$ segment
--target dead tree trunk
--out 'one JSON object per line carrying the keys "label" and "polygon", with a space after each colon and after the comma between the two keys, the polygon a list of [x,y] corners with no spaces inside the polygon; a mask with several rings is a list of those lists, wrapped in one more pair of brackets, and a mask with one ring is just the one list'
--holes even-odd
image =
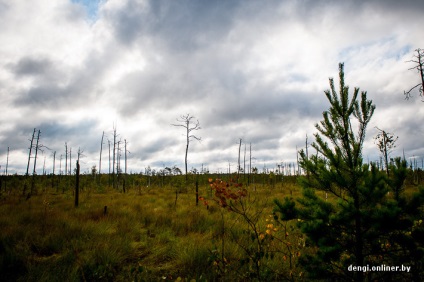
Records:
{"label": "dead tree trunk", "polygon": [[239,145],[238,158],[238,166],[237,175],[238,177],[241,169],[240,159],[241,149],[241,147],[242,140],[240,137],[239,141]]}
{"label": "dead tree trunk", "polygon": [[113,155],[112,172],[112,176],[113,188],[116,188],[115,177],[115,169],[116,151],[116,137],[117,137],[116,133],[116,129],[114,126],[113,137]]}
{"label": "dead tree trunk", "polygon": [[68,173],[67,163],[68,157],[68,151],[67,144],[65,141],[65,177]]}
{"label": "dead tree trunk", "polygon": [[34,129],[31,140],[29,151],[27,167],[25,177],[26,179],[24,184],[23,195],[25,195],[27,188],[28,183],[29,169],[31,156],[33,145],[34,138],[35,136],[36,128],[34,128]]}
{"label": "dead tree trunk", "polygon": [[407,91],[404,91],[405,99],[409,99],[411,96],[411,92],[416,88],[420,89],[419,90],[419,95],[423,97],[424,85],[424,50],[420,49],[416,49],[417,54],[418,55],[414,56],[417,60],[412,60],[408,61],[416,64],[415,66],[409,69],[410,70],[417,70],[417,71],[420,75],[420,83],[419,83],[411,88]]}
{"label": "dead tree trunk", "polygon": [[125,146],[124,150],[125,148],[125,174],[127,174],[127,152],[130,152],[128,151],[127,151],[127,147],[128,141],[127,143],[126,139],[124,139]]}
{"label": "dead tree trunk", "polygon": [[185,177],[186,183],[187,185],[188,177],[188,167],[187,163],[188,163],[187,159],[190,140],[192,138],[193,138],[199,141],[202,139],[194,135],[190,135],[191,132],[197,130],[201,129],[199,121],[192,125],[192,119],[194,119],[194,116],[190,116],[190,114],[186,114],[188,115],[182,115],[177,121],[183,124],[172,124],[170,125],[184,127],[186,130],[186,140],[185,161]]}
{"label": "dead tree trunk", "polygon": [[101,182],[101,172],[102,156],[102,150],[104,135],[104,130],[102,134],[101,144],[100,151],[99,166],[98,174],[99,176],[99,185]]}
{"label": "dead tree trunk", "polygon": [[7,177],[8,174],[8,169],[9,155],[10,149],[8,146],[7,151],[7,159],[5,173]]}
{"label": "dead tree trunk", "polygon": [[108,171],[108,179],[109,187],[111,183],[110,179],[111,169],[110,171],[111,167],[111,161],[110,146],[111,148],[110,144],[110,140],[108,140],[108,149],[109,153],[108,168],[109,168]]}
{"label": "dead tree trunk", "polygon": [[245,182],[245,178],[246,172],[245,174],[246,168],[246,143],[243,145],[245,145],[244,148],[244,156],[243,163],[244,161],[243,170],[243,179]]}
{"label": "dead tree trunk", "polygon": [[30,195],[31,197],[34,193],[35,187],[35,179],[36,169],[36,165],[38,150],[39,147],[38,147],[40,135],[40,130],[38,130],[37,141],[36,140],[35,153],[34,162],[33,171],[31,187]]}
{"label": "dead tree trunk", "polygon": [[79,203],[79,181],[80,167],[78,159],[76,162],[76,176],[75,193],[75,207],[78,207]]}
{"label": "dead tree trunk", "polygon": [[30,161],[33,145],[33,141],[35,136],[36,129],[35,127],[32,135],[31,142],[29,150],[28,162],[27,167],[26,174],[28,177],[29,173],[29,169]]}
{"label": "dead tree trunk", "polygon": [[[8,146],[7,151],[7,160],[6,164],[5,173],[4,188],[5,192],[7,191],[7,185],[8,173],[8,169],[9,155],[10,149]],[[1,194],[1,189],[2,187],[0,183],[0,185],[0,192]]]}
{"label": "dead tree trunk", "polygon": [[53,162],[52,177],[52,189],[54,188],[55,168],[55,159],[56,151],[54,151],[53,154]]}
{"label": "dead tree trunk", "polygon": [[249,162],[249,166],[248,181],[248,185],[250,185],[250,178],[252,169],[251,165],[252,157],[252,147],[250,142],[250,147],[249,151],[250,149]]}
{"label": "dead tree trunk", "polygon": [[72,175],[72,168],[71,166],[72,160],[71,156],[72,158],[72,148],[70,148],[69,151],[69,175]]}

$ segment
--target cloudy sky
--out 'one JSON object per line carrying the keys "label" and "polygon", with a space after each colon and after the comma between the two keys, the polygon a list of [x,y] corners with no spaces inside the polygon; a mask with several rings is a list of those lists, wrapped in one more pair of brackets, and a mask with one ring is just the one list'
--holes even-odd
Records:
{"label": "cloudy sky", "polygon": [[338,62],[345,62],[346,84],[368,92],[368,98],[373,100],[376,110],[368,129],[364,152],[365,159],[378,160],[379,153],[373,139],[377,133],[376,126],[399,136],[394,155],[424,158],[423,138],[424,134],[424,104],[416,91],[409,101],[404,99],[403,91],[419,83],[419,74],[410,70],[415,48],[424,48],[424,0],[327,1],[323,0],[234,0],[230,1],[180,0],[54,0],[0,0],[0,166],[3,174],[10,147],[8,173],[25,173],[31,136],[34,128],[41,131],[40,143],[49,148],[40,153],[37,163],[38,173],[42,171],[44,160],[47,171],[51,171],[54,151],[58,160],[62,154],[62,171],[64,166],[65,142],[72,148],[73,162],[79,147],[83,151],[82,170],[87,171],[98,162],[102,132],[105,132],[102,171],[107,172],[107,140],[113,140],[113,126],[117,131],[119,140],[128,141],[128,171],[138,172],[149,166],[160,169],[166,166],[184,167],[185,136],[183,128],[172,126],[181,115],[190,114],[199,120],[202,129],[194,133],[203,140],[190,143],[189,168],[203,165],[213,171],[226,171],[229,164],[236,169],[239,138],[246,145],[252,144],[253,166],[274,168],[276,163],[296,161],[296,147],[303,148],[307,133],[311,143],[315,124],[321,120],[323,111],[329,106],[323,91],[329,88],[328,77],[338,77]]}

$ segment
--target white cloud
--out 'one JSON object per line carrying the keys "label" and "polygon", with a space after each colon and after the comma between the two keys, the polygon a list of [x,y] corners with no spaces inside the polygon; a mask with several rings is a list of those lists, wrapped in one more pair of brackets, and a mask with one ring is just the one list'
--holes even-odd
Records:
{"label": "white cloud", "polygon": [[[198,132],[204,141],[193,143],[189,155],[190,162],[198,167],[203,163],[213,171],[219,168],[225,171],[229,161],[235,169],[239,138],[253,145],[257,166],[275,166],[276,162],[295,161],[295,149],[304,146],[306,133],[312,139],[315,124],[321,119],[321,113],[329,106],[322,91],[329,88],[328,77],[337,77],[338,62],[345,62],[346,79],[351,88],[358,87],[367,92],[377,107],[369,132],[365,149],[368,157],[377,159],[378,153],[372,139],[374,125],[397,134],[406,154],[424,155],[419,141],[423,128],[419,121],[424,114],[420,97],[404,102],[402,92],[417,83],[417,74],[407,70],[415,48],[422,47],[423,6],[421,2],[405,1],[401,6],[395,1],[270,1],[223,1],[217,2],[112,0],[101,2],[93,22],[93,10],[86,11],[82,4],[68,0],[48,1],[0,1],[0,41],[0,56],[4,59],[0,63],[0,118],[8,122],[0,130],[1,144],[13,145],[14,159],[9,165],[21,173],[26,164],[24,156],[34,126],[42,130],[45,144],[57,151],[63,150],[64,141],[85,149],[85,166],[96,165],[102,131],[111,139],[112,127],[116,123],[120,138],[127,139],[131,153],[129,164],[131,171],[139,171],[150,165],[183,165],[184,141],[179,130],[170,126],[180,114],[190,113],[199,119],[203,129]],[[1,159],[5,159],[5,146],[0,153]]]}

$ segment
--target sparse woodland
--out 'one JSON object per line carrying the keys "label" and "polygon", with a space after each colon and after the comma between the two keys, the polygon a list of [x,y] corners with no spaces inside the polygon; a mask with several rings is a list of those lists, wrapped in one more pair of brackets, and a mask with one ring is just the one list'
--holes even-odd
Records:
{"label": "sparse woodland", "polygon": [[[2,281],[424,281],[424,204],[423,171],[400,157],[389,157],[397,137],[381,129],[375,149],[381,152],[384,163],[366,163],[361,153],[368,125],[376,106],[359,87],[349,91],[341,63],[338,84],[330,78],[330,88],[324,94],[329,103],[312,141],[299,151],[300,171],[290,166],[290,176],[282,167],[267,173],[245,164],[241,165],[242,139],[239,146],[238,167],[233,173],[212,174],[205,170],[187,172],[187,157],[190,139],[201,139],[189,132],[200,129],[200,123],[190,115],[182,116],[175,125],[186,129],[185,174],[177,166],[154,172],[149,168],[142,174],[127,174],[127,140],[120,140],[115,126],[112,139],[105,142],[103,133],[100,146],[99,168],[93,167],[90,173],[80,173],[79,161],[84,155],[80,148],[72,160],[72,148],[64,142],[65,154],[54,153],[54,160],[65,173],[35,175],[38,150],[49,149],[42,145],[42,132],[34,130],[31,140],[26,175],[2,175],[0,186],[0,271]],[[409,266],[410,272],[348,271],[348,266]],[[101,157],[110,159],[108,168],[102,167]],[[316,151],[313,155],[308,152],[308,145]],[[125,168],[120,168],[123,157]]]}

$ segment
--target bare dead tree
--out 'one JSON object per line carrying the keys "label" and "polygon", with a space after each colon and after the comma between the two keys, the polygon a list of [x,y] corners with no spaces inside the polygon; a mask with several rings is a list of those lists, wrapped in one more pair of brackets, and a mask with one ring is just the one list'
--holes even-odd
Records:
{"label": "bare dead tree", "polygon": [[375,127],[379,132],[374,139],[380,151],[383,155],[385,164],[386,173],[389,177],[389,167],[388,158],[390,153],[392,149],[396,147],[396,144],[395,144],[398,139],[398,137],[391,133],[389,133],[377,127]]}
{"label": "bare dead tree", "polygon": [[60,157],[60,161],[59,172],[59,177],[57,189],[59,188],[59,186],[61,179],[62,174],[61,165],[63,155],[61,153]]}
{"label": "bare dead tree", "polygon": [[37,157],[39,146],[40,130],[38,130],[37,139],[35,149],[35,153],[34,162],[32,178],[31,191],[29,197],[33,195],[35,187],[35,183],[36,165]]}
{"label": "bare dead tree", "polygon": [[117,142],[116,140],[117,136],[116,131],[116,127],[114,124],[113,133],[113,155],[112,172],[112,177],[113,187],[116,188],[115,174],[115,170],[116,152],[116,148]]}
{"label": "bare dead tree", "polygon": [[8,146],[7,151],[7,158],[6,165],[5,174],[7,177],[8,173],[8,169],[9,157],[10,148]]}
{"label": "bare dead tree", "polygon": [[245,178],[246,166],[246,142],[244,145],[244,152],[243,167],[243,174]]}
{"label": "bare dead tree", "polygon": [[29,168],[31,156],[33,145],[34,138],[35,136],[36,128],[34,128],[34,129],[31,140],[30,140],[31,142],[29,150],[28,161],[26,173],[26,176],[30,175],[29,174]]}
{"label": "bare dead tree", "polygon": [[120,146],[120,145],[122,142],[120,139],[117,143],[116,160],[116,172],[118,176],[119,177],[121,170],[121,150],[122,150]]}
{"label": "bare dead tree", "polygon": [[75,190],[75,199],[74,206],[77,207],[78,207],[79,203],[79,192],[80,176],[79,178],[80,173],[80,169],[79,158],[76,162],[76,173]]}
{"label": "bare dead tree", "polygon": [[240,158],[241,150],[242,138],[239,138],[239,145],[238,160],[238,168],[237,175],[239,175],[241,168]]}
{"label": "bare dead tree", "polygon": [[128,142],[127,143],[126,139],[124,139],[125,149],[125,174],[127,174],[127,153],[131,153],[131,152],[127,150],[127,146]]}
{"label": "bare dead tree", "polygon": [[195,139],[201,142],[201,138],[191,134],[192,131],[196,131],[200,129],[201,129],[200,124],[198,120],[197,119],[195,123],[193,120],[195,117],[189,114],[185,115],[183,115],[176,119],[177,121],[178,122],[183,124],[170,124],[173,126],[177,126],[182,127],[186,129],[186,140],[185,161],[185,178],[187,182],[188,177],[187,172],[187,160],[189,145],[191,139]]}
{"label": "bare dead tree", "polygon": [[416,51],[416,55],[414,55],[414,59],[406,62],[410,62],[416,64],[411,68],[408,69],[411,70],[415,70],[419,73],[420,77],[420,83],[417,84],[411,88],[407,91],[404,91],[405,99],[408,99],[407,100],[413,96],[411,94],[414,89],[418,88],[419,94],[422,98],[423,97],[424,85],[424,65],[423,67],[424,61],[424,50],[419,48],[414,51]]}
{"label": "bare dead tree", "polygon": [[72,149],[70,146],[69,151],[69,175],[73,174],[72,173],[72,169],[71,164],[72,160],[71,156],[72,158]]}
{"label": "bare dead tree", "polygon": [[55,163],[56,151],[54,151],[53,154],[53,162],[52,177],[52,189],[54,188],[55,168]]}
{"label": "bare dead tree", "polygon": [[69,174],[68,173],[67,165],[68,153],[67,142],[65,142],[65,175]]}
{"label": "bare dead tree", "polygon": [[43,172],[42,175],[46,175],[46,168],[45,164],[46,160],[46,156],[44,156],[43,168]]}
{"label": "bare dead tree", "polygon": [[109,151],[108,157],[109,155],[108,166],[109,170],[108,171],[108,181],[110,187],[110,179],[111,169],[110,171],[111,167],[111,155],[110,151],[111,147],[110,140],[108,140],[108,153]]}
{"label": "bare dead tree", "polygon": [[84,153],[83,155],[83,150],[82,150],[79,148],[78,147],[77,160],[79,164],[80,158],[85,157]]}
{"label": "bare dead tree", "polygon": [[250,142],[249,153],[249,166],[248,181],[248,185],[250,185],[250,177],[252,169],[252,146]]}
{"label": "bare dead tree", "polygon": [[104,143],[103,142],[104,136],[104,132],[103,130],[101,141],[100,151],[99,166],[98,175],[99,173],[99,183],[100,185],[101,170],[102,154],[102,148]]}

